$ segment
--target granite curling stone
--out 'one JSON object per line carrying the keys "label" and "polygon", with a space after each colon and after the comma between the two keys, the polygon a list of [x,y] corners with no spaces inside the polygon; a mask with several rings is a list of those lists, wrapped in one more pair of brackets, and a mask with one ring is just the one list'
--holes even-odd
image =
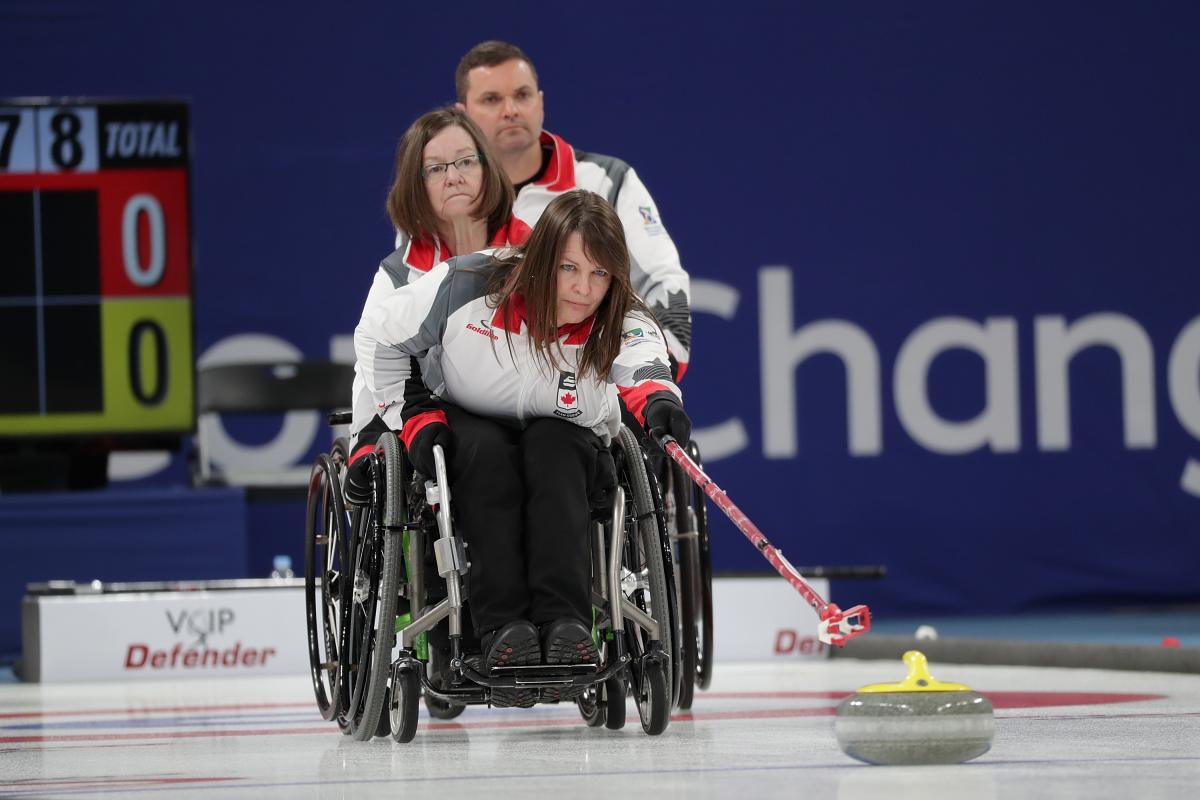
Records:
{"label": "granite curling stone", "polygon": [[994,733],[994,713],[990,700],[961,684],[936,681],[929,673],[926,657],[913,649],[902,656],[909,670],[907,677],[901,682],[865,686],[843,700],[836,710],[835,730],[839,745],[851,757],[871,764],[886,765],[949,764],[963,762],[982,755],[990,749]]}

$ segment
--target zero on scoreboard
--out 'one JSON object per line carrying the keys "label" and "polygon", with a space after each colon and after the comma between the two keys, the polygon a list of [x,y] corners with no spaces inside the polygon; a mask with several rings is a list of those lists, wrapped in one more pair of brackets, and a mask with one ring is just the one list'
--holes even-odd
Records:
{"label": "zero on scoreboard", "polygon": [[0,436],[127,435],[187,432],[195,426],[189,187],[190,142],[187,105],[181,101],[0,100],[0,376]]}

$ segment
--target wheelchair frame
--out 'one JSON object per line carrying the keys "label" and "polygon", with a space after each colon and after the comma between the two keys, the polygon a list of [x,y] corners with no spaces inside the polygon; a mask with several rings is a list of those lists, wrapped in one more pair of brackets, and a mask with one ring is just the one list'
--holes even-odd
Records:
{"label": "wheelchair frame", "polygon": [[[469,565],[463,541],[454,534],[449,486],[440,448],[435,449],[435,477],[423,482],[405,465],[406,457],[394,434],[385,434],[373,454],[374,502],[353,512],[349,526],[341,503],[340,480],[345,461],[345,446],[335,445],[332,455],[318,457],[311,476],[306,543],[306,600],[314,691],[324,719],[336,719],[342,730],[360,741],[389,733],[401,743],[416,735],[418,695],[423,691],[432,716],[445,719],[456,716],[465,705],[489,703],[493,689],[575,690],[580,711],[588,725],[618,728],[624,724],[626,683],[632,688],[644,731],[654,736],[666,728],[682,660],[677,590],[663,504],[636,437],[624,427],[614,442],[619,480],[610,512],[593,522],[593,603],[602,659],[595,665],[500,667],[487,672],[467,658],[462,645],[462,576]],[[437,648],[426,649],[425,634],[445,620],[449,628],[449,653],[440,687],[430,679]],[[431,543],[438,574],[446,585],[445,599],[426,605],[425,536],[437,532]],[[410,612],[397,618],[397,599],[409,600]],[[320,569],[321,601],[315,596]]]}

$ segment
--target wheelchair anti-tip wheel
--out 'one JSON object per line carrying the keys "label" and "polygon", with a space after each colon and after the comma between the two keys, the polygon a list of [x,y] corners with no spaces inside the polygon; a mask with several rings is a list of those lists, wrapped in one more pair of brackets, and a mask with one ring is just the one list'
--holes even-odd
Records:
{"label": "wheelchair anti-tip wheel", "polygon": [[344,449],[339,451],[336,446],[333,452],[319,456],[312,467],[308,487],[305,540],[305,598],[310,670],[316,701],[323,720],[334,720],[347,703],[342,679],[340,652],[343,621],[342,614],[347,605],[349,582],[345,580],[346,566],[349,560],[347,536],[349,526],[342,498],[339,469],[344,459]]}

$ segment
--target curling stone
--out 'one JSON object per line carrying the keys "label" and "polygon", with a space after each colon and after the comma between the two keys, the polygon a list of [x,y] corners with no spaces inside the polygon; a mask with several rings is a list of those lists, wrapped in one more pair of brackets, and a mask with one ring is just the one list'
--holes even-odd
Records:
{"label": "curling stone", "polygon": [[843,700],[836,710],[835,730],[839,745],[849,755],[866,763],[886,765],[941,764],[960,763],[982,755],[990,749],[994,733],[994,715],[991,701],[961,684],[937,681],[929,673],[926,657],[914,649],[902,655],[909,673],[901,682],[865,686]]}

